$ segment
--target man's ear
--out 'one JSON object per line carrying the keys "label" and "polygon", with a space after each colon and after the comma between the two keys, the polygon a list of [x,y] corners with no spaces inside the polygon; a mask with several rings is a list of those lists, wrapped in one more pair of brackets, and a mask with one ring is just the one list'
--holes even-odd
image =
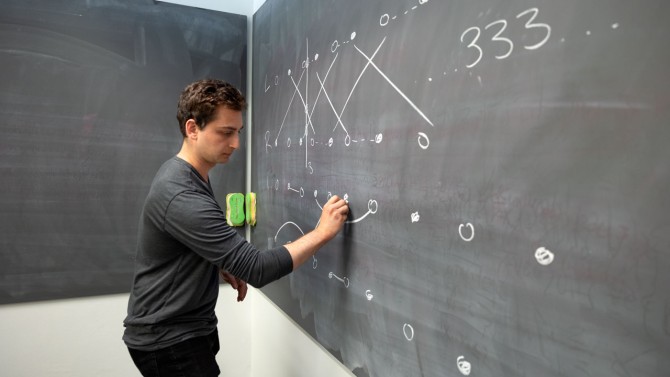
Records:
{"label": "man's ear", "polygon": [[185,127],[186,137],[190,139],[197,139],[198,130],[199,130],[197,125],[194,119],[188,119],[185,124]]}

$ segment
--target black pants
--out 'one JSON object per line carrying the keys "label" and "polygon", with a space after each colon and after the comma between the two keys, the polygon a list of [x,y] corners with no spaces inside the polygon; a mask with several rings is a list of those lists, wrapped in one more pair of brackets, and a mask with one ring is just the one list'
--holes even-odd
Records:
{"label": "black pants", "polygon": [[216,330],[210,335],[193,338],[166,348],[154,351],[142,351],[129,348],[130,354],[136,366],[145,377],[213,377],[218,376],[220,372],[215,356],[218,352],[220,347],[219,344],[218,333]]}

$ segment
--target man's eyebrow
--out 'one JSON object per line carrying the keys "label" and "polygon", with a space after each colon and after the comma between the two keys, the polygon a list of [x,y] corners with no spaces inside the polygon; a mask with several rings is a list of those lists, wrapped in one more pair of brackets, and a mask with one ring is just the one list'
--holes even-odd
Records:
{"label": "man's eyebrow", "polygon": [[239,130],[237,128],[228,126],[224,126],[219,128],[225,130],[240,131],[244,129],[244,126],[240,127]]}

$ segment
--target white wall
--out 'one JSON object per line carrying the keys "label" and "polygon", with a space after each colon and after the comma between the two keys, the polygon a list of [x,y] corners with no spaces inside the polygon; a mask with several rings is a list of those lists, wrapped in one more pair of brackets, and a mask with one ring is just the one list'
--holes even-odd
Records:
{"label": "white wall", "polygon": [[278,377],[350,377],[354,375],[279,309],[259,291],[254,296],[251,320],[252,341],[251,364],[253,377],[265,377],[269,376]]}
{"label": "white wall", "polygon": [[[69,377],[140,377],[121,339],[128,295],[120,294],[98,297],[0,306],[0,375],[4,377],[32,377],[36,376]],[[342,365],[308,336],[258,290],[251,289],[245,302],[236,303],[236,291],[225,285],[221,287],[217,309],[221,350],[217,357],[223,376],[258,377],[336,377],[353,376]]]}
{"label": "white wall", "polygon": [[[126,314],[127,294],[0,306],[0,374],[4,377],[27,377],[38,376],[75,377],[94,376],[99,377],[140,376],[133,363],[121,338],[123,330],[122,322]],[[222,349],[216,360],[227,376],[251,376],[251,329],[250,312],[253,306],[251,302],[237,303],[235,292],[228,287],[222,286],[218,307],[220,322],[219,328]]]}
{"label": "white wall", "polygon": [[[121,339],[128,294],[0,306],[0,376],[5,377],[90,377],[139,376]],[[353,375],[281,311],[259,291],[251,289],[244,303],[237,303],[235,291],[222,285],[217,308],[221,349],[217,359],[224,376],[248,377],[344,377]],[[251,16],[266,0],[171,0],[170,2],[244,15]]]}

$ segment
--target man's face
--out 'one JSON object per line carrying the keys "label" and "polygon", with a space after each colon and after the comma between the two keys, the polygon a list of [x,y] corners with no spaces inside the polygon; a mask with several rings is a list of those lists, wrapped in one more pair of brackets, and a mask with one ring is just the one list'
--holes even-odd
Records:
{"label": "man's face", "polygon": [[240,146],[240,132],[243,127],[243,123],[242,112],[229,109],[222,106],[218,106],[214,119],[207,124],[204,129],[198,131],[198,137],[196,143],[196,147],[201,158],[212,166],[218,163],[227,163],[232,153]]}

